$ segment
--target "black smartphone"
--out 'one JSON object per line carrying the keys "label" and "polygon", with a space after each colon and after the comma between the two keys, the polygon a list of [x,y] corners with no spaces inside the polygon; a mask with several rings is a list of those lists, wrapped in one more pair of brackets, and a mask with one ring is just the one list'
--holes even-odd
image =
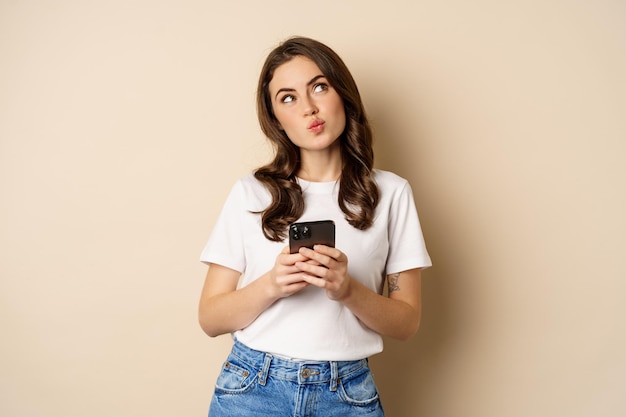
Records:
{"label": "black smartphone", "polygon": [[335,225],[333,220],[323,220],[319,221],[294,223],[289,226],[289,239],[290,253],[297,253],[301,247],[307,247],[312,249],[314,245],[319,244],[325,245],[331,247],[335,247]]}

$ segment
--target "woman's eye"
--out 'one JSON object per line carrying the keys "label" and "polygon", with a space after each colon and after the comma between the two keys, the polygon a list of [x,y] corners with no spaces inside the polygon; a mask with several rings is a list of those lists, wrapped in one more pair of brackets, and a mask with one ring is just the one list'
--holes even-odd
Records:
{"label": "woman's eye", "polygon": [[324,83],[319,83],[321,84],[316,84],[313,89],[313,91],[317,93],[320,92],[326,91],[328,89],[328,85]]}
{"label": "woman's eye", "polygon": [[290,95],[286,95],[281,98],[281,102],[286,103],[290,103],[294,101],[294,96]]}

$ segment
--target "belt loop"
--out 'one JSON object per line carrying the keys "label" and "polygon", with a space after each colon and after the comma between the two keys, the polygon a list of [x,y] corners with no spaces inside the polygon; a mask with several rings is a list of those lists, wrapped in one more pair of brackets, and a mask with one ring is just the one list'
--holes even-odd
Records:
{"label": "belt loop", "polygon": [[338,373],[338,369],[337,362],[335,361],[331,361],[330,364],[331,375],[330,380],[330,390],[334,392],[335,391],[337,390],[338,380],[339,380]]}
{"label": "belt loop", "polygon": [[259,373],[259,384],[263,386],[265,386],[267,379],[271,362],[273,357],[270,353],[266,353],[263,363],[262,369]]}

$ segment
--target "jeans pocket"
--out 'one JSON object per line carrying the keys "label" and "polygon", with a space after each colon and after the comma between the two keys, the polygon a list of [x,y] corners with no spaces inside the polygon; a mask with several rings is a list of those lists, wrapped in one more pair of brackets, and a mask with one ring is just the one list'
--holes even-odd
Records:
{"label": "jeans pocket", "polygon": [[379,394],[372,375],[368,367],[363,369],[354,374],[353,374],[341,379],[338,388],[338,392],[343,401],[356,406],[366,406],[376,402],[379,398]]}
{"label": "jeans pocket", "polygon": [[224,364],[215,384],[215,389],[216,393],[236,394],[246,392],[253,384],[257,378],[257,371],[251,366],[239,361],[233,357],[229,357],[227,361]]}

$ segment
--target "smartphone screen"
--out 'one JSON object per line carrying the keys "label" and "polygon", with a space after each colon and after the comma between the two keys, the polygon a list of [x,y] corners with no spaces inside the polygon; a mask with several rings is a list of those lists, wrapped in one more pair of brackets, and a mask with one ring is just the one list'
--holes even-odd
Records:
{"label": "smartphone screen", "polygon": [[290,253],[297,253],[301,247],[307,247],[312,249],[314,245],[319,244],[325,245],[331,247],[335,247],[335,223],[331,220],[324,220],[320,221],[294,223],[289,226],[289,239]]}

